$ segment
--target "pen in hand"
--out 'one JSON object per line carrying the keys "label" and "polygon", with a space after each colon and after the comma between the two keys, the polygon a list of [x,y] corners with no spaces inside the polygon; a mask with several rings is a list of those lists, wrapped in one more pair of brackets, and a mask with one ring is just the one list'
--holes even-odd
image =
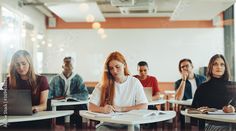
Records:
{"label": "pen in hand", "polygon": [[230,105],[233,100],[232,98],[228,103],[227,105]]}

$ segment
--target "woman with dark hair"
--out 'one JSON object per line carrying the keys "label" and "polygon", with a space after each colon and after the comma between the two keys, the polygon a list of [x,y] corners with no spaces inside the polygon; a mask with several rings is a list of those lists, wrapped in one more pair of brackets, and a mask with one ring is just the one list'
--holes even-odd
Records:
{"label": "woman with dark hair", "polygon": [[26,89],[31,90],[32,100],[32,110],[33,112],[37,112],[42,111],[47,109],[47,104],[48,92],[49,86],[46,77],[38,75],[36,75],[34,69],[31,57],[29,53],[27,51],[23,50],[20,50],[16,52],[12,57],[10,65],[10,71],[9,76],[5,85],[7,88],[8,89]]}
{"label": "woman with dark hair", "polygon": [[[223,109],[224,106],[228,106],[228,104],[231,104],[235,106],[235,101],[234,99],[233,101],[234,94],[235,96],[234,92],[229,91],[229,87],[232,83],[230,80],[230,73],[228,65],[223,55],[219,54],[216,54],[210,59],[207,70],[207,80],[205,83],[201,84],[199,88],[198,87],[195,93],[192,105],[192,107],[197,108],[205,106],[212,108]],[[233,100],[232,102],[229,101]]]}
{"label": "woman with dark hair", "polygon": [[[129,75],[128,67],[126,61],[124,57],[121,53],[117,52],[112,52],[108,57],[105,63],[102,79],[101,83],[97,85],[91,96],[88,108],[90,111],[103,113],[120,112],[125,112],[136,109],[147,109],[147,103],[148,103],[142,86],[138,79]],[[107,125],[110,127],[115,127],[120,129],[124,129],[128,127],[124,125],[122,125],[105,123],[99,128],[102,130],[109,128],[105,125]]]}

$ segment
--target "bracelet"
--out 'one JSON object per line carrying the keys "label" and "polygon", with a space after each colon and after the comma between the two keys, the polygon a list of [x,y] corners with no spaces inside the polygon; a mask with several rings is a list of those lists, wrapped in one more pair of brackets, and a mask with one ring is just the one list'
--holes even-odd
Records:
{"label": "bracelet", "polygon": [[181,79],[183,80],[181,81],[187,81],[185,80]]}

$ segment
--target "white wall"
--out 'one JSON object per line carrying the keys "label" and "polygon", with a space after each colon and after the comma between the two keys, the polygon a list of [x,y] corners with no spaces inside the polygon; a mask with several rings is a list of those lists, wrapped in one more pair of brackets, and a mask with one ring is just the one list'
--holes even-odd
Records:
{"label": "white wall", "polygon": [[[83,77],[85,81],[96,81],[100,80],[104,62],[109,53],[113,51],[119,51],[125,55],[131,74],[137,74],[136,67],[138,61],[143,60],[149,62],[150,74],[156,76],[159,81],[174,81],[179,78],[178,65],[179,60],[186,57],[192,59],[195,68],[195,72],[198,72],[198,68],[202,66],[207,66],[209,60],[212,55],[216,53],[223,53],[223,28],[204,28],[198,29],[193,28],[189,29],[107,29],[105,30],[108,37],[102,40],[95,30],[86,29],[60,30],[47,30],[47,37],[52,40],[53,47],[50,48],[46,46],[43,47],[44,53],[44,73],[57,73],[61,72],[62,60],[64,56],[70,55],[76,58],[76,66],[75,71],[79,73]],[[66,50],[60,51],[61,46]]]}

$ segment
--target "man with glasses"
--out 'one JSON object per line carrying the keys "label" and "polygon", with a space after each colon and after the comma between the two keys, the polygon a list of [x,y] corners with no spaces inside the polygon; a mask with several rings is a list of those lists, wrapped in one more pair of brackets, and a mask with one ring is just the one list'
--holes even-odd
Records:
{"label": "man with glasses", "polygon": [[[182,100],[193,99],[195,92],[197,88],[202,83],[207,79],[203,76],[196,74],[194,74],[193,69],[193,65],[191,60],[186,58],[179,61],[179,66],[178,66],[180,74],[181,74],[181,79],[177,80],[175,83],[175,88],[176,92],[175,97],[176,100]],[[184,116],[180,114],[180,125],[181,129],[185,129],[185,118]],[[182,105],[181,110],[183,110],[186,108],[183,106]]]}
{"label": "man with glasses", "polygon": [[[76,73],[73,72],[73,59],[70,57],[66,57],[63,59],[63,63],[62,68],[63,69],[62,73],[54,77],[50,82],[49,99],[63,99],[68,97],[71,98],[79,100],[87,100],[88,98],[88,92],[87,88],[84,83],[82,77]],[[77,127],[78,126],[81,127],[82,123],[82,119],[79,115],[79,110],[83,110],[87,109],[87,108],[86,104],[82,105],[61,107],[57,108],[63,110],[73,109],[74,111],[74,113],[71,118],[71,124],[75,123]],[[61,120],[57,120],[58,124],[63,124],[64,120],[62,118]]]}
{"label": "man with glasses", "polygon": [[175,83],[175,91],[176,89],[175,99],[179,100],[183,100],[192,99],[197,88],[202,83],[207,79],[203,76],[196,74],[194,74],[193,69],[193,65],[191,60],[186,58],[179,61],[179,71],[181,75],[181,79],[177,80]]}

